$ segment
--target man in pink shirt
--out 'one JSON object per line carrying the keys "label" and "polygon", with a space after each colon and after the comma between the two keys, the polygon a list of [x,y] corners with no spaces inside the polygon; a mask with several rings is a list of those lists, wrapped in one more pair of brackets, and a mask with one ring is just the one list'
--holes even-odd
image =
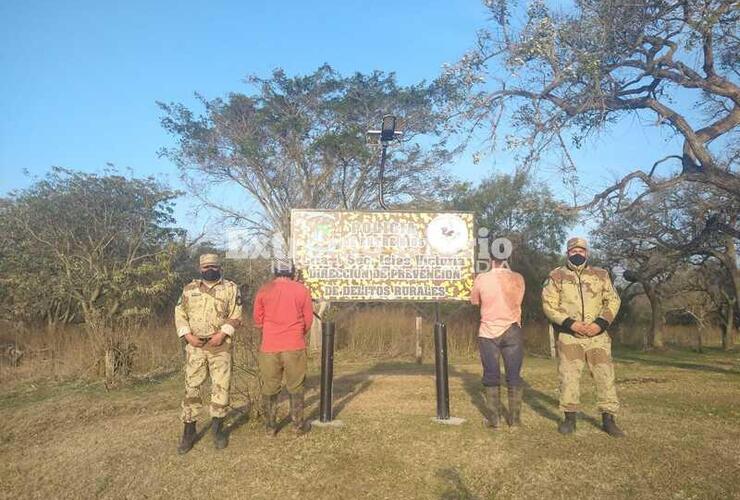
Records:
{"label": "man in pink shirt", "polygon": [[291,417],[295,434],[303,434],[308,430],[304,420],[304,384],[307,365],[305,335],[310,329],[313,318],[312,302],[309,290],[302,284],[294,280],[295,271],[291,262],[284,260],[276,260],[273,264],[274,279],[261,287],[255,298],[253,312],[254,324],[263,331],[259,357],[259,367],[262,379],[262,399],[267,436],[273,436],[277,433],[276,422],[277,398],[282,386],[283,376],[290,398]]}
{"label": "man in pink shirt", "polygon": [[522,396],[522,381],[520,374],[523,358],[523,333],[521,327],[521,306],[524,296],[525,284],[522,275],[509,269],[507,261],[493,258],[491,262],[492,268],[487,272],[479,274],[475,279],[470,299],[472,304],[480,305],[481,319],[478,335],[478,342],[483,371],[482,382],[485,388],[488,412],[487,425],[498,429],[501,412],[501,398],[499,357],[503,357],[508,391],[509,413],[508,425],[519,427]]}

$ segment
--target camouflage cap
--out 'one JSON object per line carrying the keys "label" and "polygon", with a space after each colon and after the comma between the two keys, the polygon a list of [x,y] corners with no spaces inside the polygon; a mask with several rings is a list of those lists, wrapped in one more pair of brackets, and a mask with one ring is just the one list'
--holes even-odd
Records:
{"label": "camouflage cap", "polygon": [[588,250],[588,245],[586,239],[581,237],[575,237],[567,240],[567,250],[569,251],[573,248],[579,247],[585,249],[583,250]]}
{"label": "camouflage cap", "polygon": [[199,261],[200,266],[213,265],[220,266],[220,259],[217,254],[207,253],[209,254],[204,254],[200,256]]}

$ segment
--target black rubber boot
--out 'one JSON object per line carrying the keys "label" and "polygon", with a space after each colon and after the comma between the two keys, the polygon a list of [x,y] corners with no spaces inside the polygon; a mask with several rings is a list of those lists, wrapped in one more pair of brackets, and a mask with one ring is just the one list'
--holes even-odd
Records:
{"label": "black rubber boot", "polygon": [[184,424],[184,428],[182,438],[177,450],[178,454],[185,454],[192,449],[195,442],[196,434],[196,422],[189,422]]}
{"label": "black rubber boot", "polygon": [[304,394],[302,391],[294,394],[290,394],[290,406],[293,432],[297,435],[302,435],[308,432],[310,425],[304,421]]}
{"label": "black rubber boot", "polygon": [[486,407],[488,411],[488,415],[486,415],[486,426],[496,429],[500,427],[501,401],[501,388],[498,386],[485,386],[486,400]]}
{"label": "black rubber boot", "polygon": [[602,415],[602,429],[612,437],[624,437],[625,435],[623,431],[618,427],[614,419],[614,415],[609,413],[604,412]]}
{"label": "black rubber boot", "polygon": [[508,406],[509,404],[508,422],[509,426],[516,427],[521,426],[521,409],[523,389],[521,386],[508,387]]}
{"label": "black rubber boot", "polygon": [[576,412],[565,412],[565,418],[558,426],[558,432],[565,435],[571,434],[575,431],[576,427]]}
{"label": "black rubber boot", "polygon": [[212,430],[214,444],[215,448],[220,450],[226,448],[228,444],[228,437],[226,433],[223,428],[224,417],[213,417],[212,420],[211,430]]}
{"label": "black rubber boot", "polygon": [[263,414],[265,429],[265,434],[269,437],[275,437],[277,432],[276,418],[277,408],[277,395],[262,396]]}

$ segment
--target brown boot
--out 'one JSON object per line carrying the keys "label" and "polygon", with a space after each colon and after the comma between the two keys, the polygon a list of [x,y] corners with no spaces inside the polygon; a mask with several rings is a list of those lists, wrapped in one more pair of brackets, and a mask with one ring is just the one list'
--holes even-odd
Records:
{"label": "brown boot", "polygon": [[265,433],[267,437],[275,437],[277,432],[276,418],[277,406],[277,395],[262,396],[263,410],[263,415],[265,426]]}
{"label": "brown boot", "polygon": [[501,401],[501,388],[498,386],[485,386],[486,400],[486,407],[488,415],[486,415],[486,426],[496,429],[500,427]]}
{"label": "brown boot", "polygon": [[304,421],[304,395],[303,390],[294,394],[290,394],[290,404],[291,416],[293,425],[292,426],[293,430],[296,435],[302,435],[308,432],[310,425]]}
{"label": "brown boot", "polygon": [[177,450],[179,455],[185,454],[192,449],[195,442],[196,436],[196,422],[188,422],[184,424],[184,428],[182,438]]}
{"label": "brown boot", "polygon": [[509,414],[508,422],[509,426],[516,427],[521,426],[521,416],[520,418],[521,410],[523,388],[520,386],[515,386],[513,387],[508,387],[508,396]]}

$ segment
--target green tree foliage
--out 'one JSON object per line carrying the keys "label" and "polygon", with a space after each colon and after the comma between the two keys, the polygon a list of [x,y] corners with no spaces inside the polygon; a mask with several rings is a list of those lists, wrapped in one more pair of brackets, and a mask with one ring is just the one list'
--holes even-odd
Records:
{"label": "green tree foliage", "polygon": [[465,183],[458,186],[450,202],[454,209],[475,211],[477,227],[488,229],[489,242],[499,238],[507,238],[513,243],[513,251],[510,261],[511,268],[525,276],[526,288],[523,314],[528,318],[541,318],[541,286],[551,269],[562,263],[562,250],[567,228],[575,222],[574,216],[561,210],[561,206],[546,186],[536,182],[527,174],[519,173],[513,175],[495,174],[483,179],[476,185]]}
{"label": "green tree foliage", "polygon": [[182,255],[182,230],[173,227],[173,200],[178,194],[152,178],[126,178],[112,171],[101,175],[56,168],[44,178],[25,190],[13,194],[3,202],[2,225],[11,231],[2,231],[2,264],[4,280],[11,286],[17,286],[20,293],[11,292],[6,298],[10,299],[10,307],[28,315],[35,308],[27,302],[36,288],[44,301],[38,305],[49,313],[55,303],[67,305],[84,320],[91,337],[106,355],[111,367],[128,368],[120,364],[131,347],[126,345],[126,327],[164,306],[178,277],[173,270],[173,261]]}
{"label": "green tree foliage", "polygon": [[[380,127],[383,114],[392,113],[403,119],[403,139],[389,150],[384,186],[389,202],[423,201],[432,197],[441,178],[440,167],[450,155],[441,142],[429,147],[437,133],[438,114],[430,87],[422,83],[406,87],[398,85],[394,75],[376,72],[343,77],[325,64],[310,75],[290,77],[278,68],[270,78],[249,77],[250,94],[231,93],[225,99],[201,100],[206,112],[201,117],[181,104],[159,104],[164,112],[162,126],[177,139],[177,146],[163,152],[177,163],[195,195],[208,207],[215,209],[236,224],[262,234],[280,231],[288,235],[290,208],[333,208],[364,209],[377,207],[379,148],[366,144],[366,131]],[[224,190],[236,189],[242,201],[236,206],[224,201]]]}

